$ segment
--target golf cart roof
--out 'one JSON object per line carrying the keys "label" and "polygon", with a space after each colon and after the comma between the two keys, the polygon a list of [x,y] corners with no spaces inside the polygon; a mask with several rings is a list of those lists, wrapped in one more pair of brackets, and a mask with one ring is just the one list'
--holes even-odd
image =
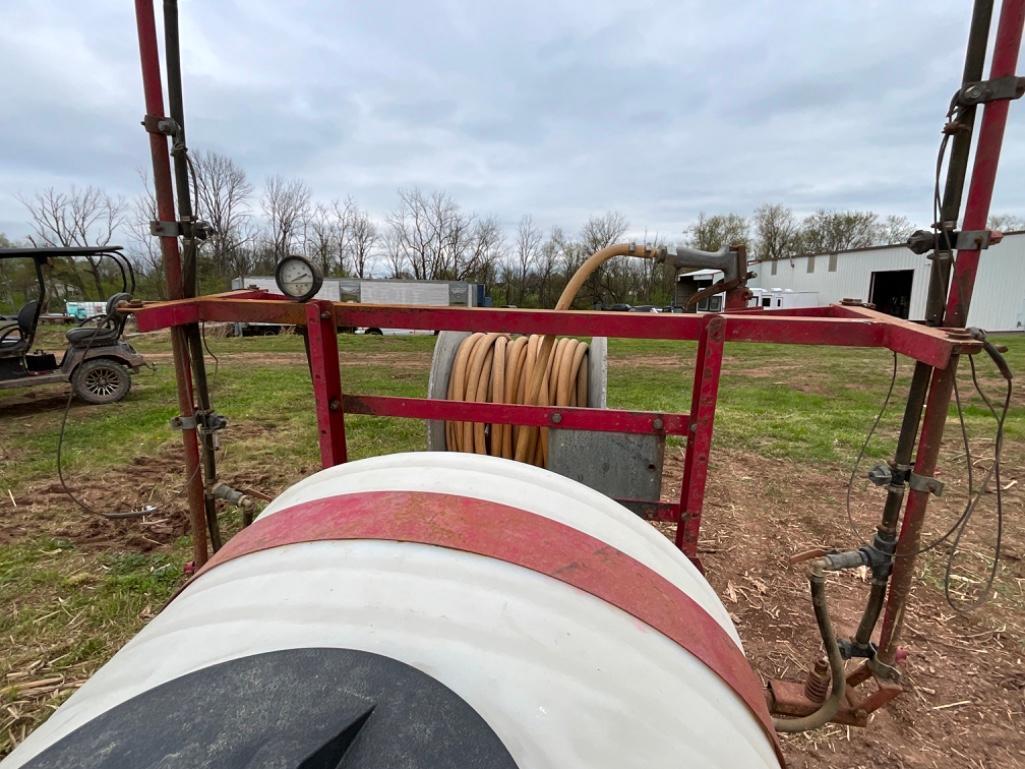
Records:
{"label": "golf cart roof", "polygon": [[93,256],[122,251],[122,246],[108,246],[65,247],[11,248],[0,248],[0,259],[27,258],[44,258],[58,256],[70,257],[75,256]]}

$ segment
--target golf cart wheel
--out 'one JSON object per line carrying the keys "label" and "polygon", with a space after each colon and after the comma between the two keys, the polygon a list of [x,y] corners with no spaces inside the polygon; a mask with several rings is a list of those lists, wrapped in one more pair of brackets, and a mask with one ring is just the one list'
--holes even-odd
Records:
{"label": "golf cart wheel", "polygon": [[131,376],[127,368],[121,364],[112,360],[100,358],[85,361],[75,371],[72,377],[72,385],[75,395],[84,402],[95,404],[105,404],[119,401],[127,395],[131,386]]}

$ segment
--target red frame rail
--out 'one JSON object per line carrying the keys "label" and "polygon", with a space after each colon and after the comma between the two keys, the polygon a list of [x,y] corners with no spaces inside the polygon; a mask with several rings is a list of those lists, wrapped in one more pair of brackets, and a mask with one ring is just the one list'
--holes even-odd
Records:
{"label": "red frame rail", "polygon": [[[714,423],[725,343],[734,341],[886,348],[942,369],[958,354],[977,352],[981,343],[946,331],[912,323],[864,308],[835,305],[788,312],[756,311],[720,314],[661,314],[373,305],[316,301],[300,304],[263,291],[245,290],[197,298],[148,304],[134,311],[141,332],[199,322],[262,322],[305,327],[308,358],[315,400],[322,465],[327,467],[346,462],[345,413],[392,417],[542,426],[555,429],[675,435],[685,438],[684,471],[678,500],[626,500],[646,519],[677,523],[676,545],[695,562],[714,430]],[[336,328],[359,326],[425,330],[491,331],[698,341],[689,414],[609,409],[460,402],[419,398],[342,393]]]}

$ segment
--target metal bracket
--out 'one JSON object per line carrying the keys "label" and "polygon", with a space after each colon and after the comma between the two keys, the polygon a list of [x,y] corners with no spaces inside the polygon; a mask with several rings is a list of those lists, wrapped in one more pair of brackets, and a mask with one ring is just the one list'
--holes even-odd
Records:
{"label": "metal bracket", "polygon": [[152,220],[150,223],[150,234],[157,237],[179,237],[182,233],[182,226],[176,221],[170,221]]}
{"label": "metal bracket", "polygon": [[180,129],[179,125],[172,118],[166,117],[159,117],[147,114],[141,123],[147,132],[168,136],[172,136],[178,133]]}
{"label": "metal bracket", "polygon": [[[952,259],[950,250],[942,247],[948,245],[953,249],[962,250],[982,250],[998,243],[1003,239],[1003,232],[988,230],[970,230],[960,231],[953,229],[945,229],[938,233],[927,230],[917,230],[908,238],[906,245],[913,252],[920,255],[932,252],[928,258],[946,260]],[[937,251],[936,245],[941,246]]]}
{"label": "metal bracket", "polygon": [[170,425],[172,429],[185,430],[191,430],[196,428],[198,423],[197,416],[195,415],[188,417],[179,415],[170,420]]}
{"label": "metal bracket", "polygon": [[982,250],[987,248],[992,244],[999,243],[1002,239],[1002,233],[998,233],[990,230],[963,230],[957,233],[956,246],[957,250]]}
{"label": "metal bracket", "polygon": [[228,423],[227,418],[213,411],[206,411],[200,410],[196,412],[196,418],[199,426],[205,433],[213,433],[227,427]]}
{"label": "metal bracket", "polygon": [[178,237],[193,238],[199,240],[205,240],[213,233],[213,229],[209,223],[201,220],[186,220],[179,221],[167,221],[151,220],[150,225],[150,231],[152,235],[159,237]]}
{"label": "metal bracket", "polygon": [[912,471],[909,476],[908,484],[910,488],[917,491],[930,493],[938,497],[942,496],[944,484],[934,477],[921,475]]}
{"label": "metal bracket", "polygon": [[971,106],[999,100],[1013,100],[1025,96],[1025,77],[1010,76],[970,83],[964,86],[957,94],[957,101],[962,106]]}

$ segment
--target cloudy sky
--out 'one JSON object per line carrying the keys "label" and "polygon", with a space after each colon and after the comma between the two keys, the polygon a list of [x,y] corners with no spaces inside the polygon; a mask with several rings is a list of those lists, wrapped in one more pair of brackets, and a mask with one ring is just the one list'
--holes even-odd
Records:
{"label": "cloudy sky", "polygon": [[[182,28],[187,122],[191,147],[227,153],[245,167],[258,187],[268,175],[302,176],[323,200],[351,195],[377,215],[394,206],[396,188],[415,185],[448,191],[464,206],[511,224],[528,212],[541,224],[576,228],[591,213],[617,208],[628,217],[632,230],[674,237],[700,212],[749,211],[764,201],[783,202],[801,213],[818,208],[866,208],[928,222],[932,171],[944,111],[959,78],[970,10],[969,1],[731,2],[560,0],[497,3],[490,0],[348,0],[335,2],[182,0]],[[125,197],[139,194],[139,173],[148,163],[132,3],[127,0],[3,0],[0,11],[0,98],[4,111],[0,160],[0,230],[15,238],[27,234],[26,215],[16,196],[46,188],[95,185]],[[996,211],[1025,214],[1025,106],[1014,105],[995,201]]]}

